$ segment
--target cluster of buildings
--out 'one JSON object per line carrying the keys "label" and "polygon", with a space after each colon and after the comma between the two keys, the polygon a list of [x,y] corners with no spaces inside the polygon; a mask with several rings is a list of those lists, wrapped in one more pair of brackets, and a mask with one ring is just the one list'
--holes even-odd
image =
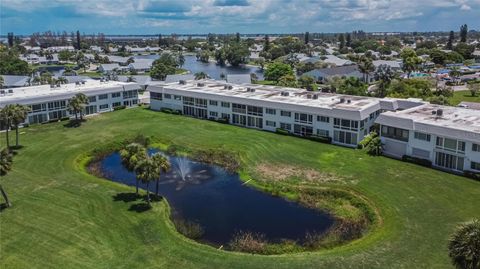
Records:
{"label": "cluster of buildings", "polygon": [[[281,131],[304,137],[319,138],[340,146],[356,147],[363,138],[373,130],[378,130],[384,146],[383,154],[397,158],[408,156],[430,161],[433,167],[454,172],[471,171],[480,173],[480,110],[433,105],[418,99],[377,98],[305,91],[301,89],[249,84],[237,84],[213,80],[176,80],[172,78],[171,82],[150,82],[148,88],[150,95],[150,109],[161,111],[176,111],[183,115],[203,119],[216,120],[235,125],[261,130],[276,132]],[[59,120],[72,115],[68,110],[68,100],[77,93],[81,92],[87,95],[90,101],[84,111],[86,115],[111,111],[120,106],[130,107],[138,104],[141,87],[138,83],[127,82],[89,80],[70,84],[54,86],[44,85],[0,90],[0,108],[6,104],[17,103],[30,106],[31,110],[26,123],[32,124]]]}

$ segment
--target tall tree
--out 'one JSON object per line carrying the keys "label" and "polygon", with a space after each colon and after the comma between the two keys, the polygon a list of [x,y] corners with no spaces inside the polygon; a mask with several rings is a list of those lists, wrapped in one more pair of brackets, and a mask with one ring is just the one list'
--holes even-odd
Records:
{"label": "tall tree", "polygon": [[80,50],[81,48],[81,40],[80,33],[77,29],[76,36],[76,40],[77,50]]}
{"label": "tall tree", "polygon": [[468,28],[467,24],[465,24],[460,27],[460,42],[466,42],[467,40]]}
{"label": "tall tree", "polygon": [[379,66],[378,66],[376,70],[374,75],[376,80],[380,81],[379,82],[377,96],[380,97],[385,97],[387,88],[390,84],[394,76],[394,72],[392,70],[388,65],[383,64]]}
{"label": "tall tree", "polygon": [[12,126],[12,121],[14,116],[15,106],[12,104],[8,104],[0,110],[0,121],[2,122],[5,127],[6,146],[8,150],[10,147],[9,131]]}
{"label": "tall tree", "polygon": [[305,32],[304,39],[305,44],[308,44],[310,40],[310,36],[309,32]]}
{"label": "tall tree", "polygon": [[339,44],[339,49],[343,49],[345,46],[345,37],[343,33],[341,33],[338,38]]}
{"label": "tall tree", "polygon": [[13,32],[9,32],[7,35],[8,43],[8,45],[11,49],[14,45],[14,36]]}
{"label": "tall tree", "polygon": [[471,221],[464,224],[459,225],[449,241],[448,247],[449,251],[449,255],[451,259],[453,264],[456,268],[463,269],[480,269],[480,220],[475,219]]}
{"label": "tall tree", "polygon": [[449,37],[446,47],[446,49],[451,50],[453,49],[453,45],[455,37],[454,32],[455,31],[450,31]]}
{"label": "tall tree", "polygon": [[352,41],[351,33],[347,33],[346,36],[346,45],[347,47],[351,47]]}
{"label": "tall tree", "polygon": [[20,146],[19,145],[19,128],[20,124],[24,123],[30,110],[30,107],[18,104],[15,104],[13,108],[12,118],[11,123],[12,121],[12,125],[15,129],[16,137],[16,147]]}
{"label": "tall tree", "polygon": [[137,164],[135,168],[135,172],[137,177],[142,183],[146,184],[147,198],[147,202],[149,206],[150,204],[150,193],[149,186],[150,182],[154,180],[158,177],[159,172],[159,166],[158,168],[152,159],[147,156],[147,157],[140,160]]}
{"label": "tall tree", "polygon": [[78,114],[80,114],[80,118],[82,121],[83,117],[83,110],[88,103],[89,103],[88,98],[85,94],[81,93],[78,93],[70,99],[68,104],[69,110],[75,114],[75,119],[78,120]]}
{"label": "tall tree", "polygon": [[236,34],[236,42],[239,43],[241,41],[240,34],[238,31]]}
{"label": "tall tree", "polygon": [[[13,160],[12,155],[9,150],[6,148],[0,151],[0,178],[3,178],[12,168]],[[6,206],[10,208],[11,204],[5,191],[0,181],[0,191],[6,203]]]}
{"label": "tall tree", "polygon": [[268,52],[270,49],[270,42],[269,37],[270,36],[266,35],[265,34],[264,41],[263,51]]}
{"label": "tall tree", "polygon": [[158,175],[156,178],[156,184],[155,193],[158,198],[159,194],[159,181],[162,173],[165,173],[170,170],[171,165],[168,159],[163,155],[159,153],[154,153],[151,158],[155,165],[156,166],[160,169],[158,171]]}
{"label": "tall tree", "polygon": [[359,62],[358,66],[359,70],[363,75],[363,79],[365,83],[369,83],[369,74],[375,70],[375,67],[371,59],[366,57],[362,57]]}
{"label": "tall tree", "polygon": [[[145,147],[140,144],[136,143],[131,143],[121,150],[120,151],[120,155],[122,162],[122,163],[127,170],[131,172],[134,172],[139,163],[146,158],[147,158],[147,151]],[[138,196],[139,190],[139,179],[140,178],[136,177],[136,193]]]}

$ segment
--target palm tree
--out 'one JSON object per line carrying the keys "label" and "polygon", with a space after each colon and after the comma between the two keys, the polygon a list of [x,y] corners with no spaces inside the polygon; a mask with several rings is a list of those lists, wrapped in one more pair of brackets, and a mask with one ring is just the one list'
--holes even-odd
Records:
{"label": "palm tree", "polygon": [[4,84],[4,80],[3,76],[0,75],[0,88],[3,88]]}
{"label": "palm tree", "polygon": [[198,72],[194,74],[195,78],[195,80],[198,80],[205,79],[209,78],[208,74],[207,74],[204,72]]}
{"label": "palm tree", "polygon": [[449,241],[448,250],[449,248],[449,255],[452,261],[456,268],[467,269],[480,269],[480,220],[475,219],[471,221],[460,225],[459,225]]}
{"label": "palm tree", "polygon": [[[147,151],[145,147],[137,143],[131,143],[124,148],[120,152],[122,163],[127,170],[131,172],[134,172],[139,163],[147,157]],[[139,185],[138,187],[139,180],[137,176],[136,181],[136,193],[138,196],[138,191]]]}
{"label": "palm tree", "polygon": [[383,65],[379,65],[375,72],[374,77],[375,75],[375,80],[378,80],[379,82],[378,88],[379,90],[377,94],[378,97],[385,97],[385,93],[386,89],[391,82],[394,77],[394,73],[390,67],[390,66],[382,64]]}
{"label": "palm tree", "polygon": [[457,68],[459,67],[453,67],[449,73],[449,75],[452,79],[453,77],[454,82],[457,83],[458,79],[461,75],[461,73],[459,69]]}
{"label": "palm tree", "polygon": [[139,161],[136,167],[135,168],[135,172],[137,177],[137,181],[138,183],[138,179],[143,182],[142,183],[146,184],[147,198],[147,202],[149,206],[150,204],[150,198],[149,183],[158,177],[159,171],[159,167],[154,163],[152,159],[147,157]]}
{"label": "palm tree", "polygon": [[0,121],[3,122],[4,125],[6,130],[6,144],[8,150],[10,147],[9,133],[10,129],[12,126],[12,120],[14,116],[15,106],[12,104],[8,104],[10,105],[7,105],[0,110]]}
{"label": "palm tree", "polygon": [[[0,178],[2,178],[11,170],[13,161],[12,155],[7,148],[0,150]],[[0,183],[0,191],[6,203],[6,206],[10,208],[11,204],[5,191],[4,190],[2,185]]]}
{"label": "palm tree", "polygon": [[370,73],[374,71],[375,70],[375,66],[373,64],[372,60],[366,57],[362,57],[360,60],[358,65],[359,71],[363,74],[364,82],[367,83],[369,82],[368,78]]}
{"label": "palm tree", "polygon": [[30,110],[30,107],[18,104],[15,104],[13,108],[12,118],[11,121],[12,125],[15,129],[16,137],[16,147],[20,146],[19,145],[19,134],[18,129],[19,131],[19,125],[25,122],[26,119]]}
{"label": "palm tree", "polygon": [[156,188],[155,193],[158,198],[159,195],[159,182],[161,174],[166,172],[169,170],[170,170],[171,165],[169,161],[166,157],[159,153],[154,153],[151,158],[155,165],[159,168],[158,172],[158,176],[156,178]]}
{"label": "palm tree", "polygon": [[81,93],[77,93],[76,95],[72,97],[69,101],[69,110],[75,114],[75,120],[78,120],[78,115],[80,112],[80,119],[83,120],[83,112],[82,112],[85,107],[89,103],[88,98],[85,94]]}
{"label": "palm tree", "polygon": [[65,77],[62,76],[60,77],[55,81],[59,84],[67,84],[68,82],[68,81]]}
{"label": "palm tree", "polygon": [[373,138],[367,146],[367,150],[368,154],[375,156],[378,156],[382,154],[383,150],[383,144],[380,138],[380,137],[377,136]]}

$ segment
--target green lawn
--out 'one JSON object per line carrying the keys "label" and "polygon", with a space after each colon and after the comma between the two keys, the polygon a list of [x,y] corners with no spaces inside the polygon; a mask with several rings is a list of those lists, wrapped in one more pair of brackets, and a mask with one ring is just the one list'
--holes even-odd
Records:
{"label": "green lawn", "polygon": [[[446,246],[448,238],[457,223],[480,216],[480,182],[407,163],[382,157],[370,157],[361,151],[265,132],[146,110],[139,108],[103,114],[90,119],[79,128],[64,128],[61,122],[21,129],[21,142],[25,146],[15,157],[13,171],[1,180],[14,206],[1,212],[0,223],[0,268],[266,268],[451,268]],[[152,210],[141,213],[129,210],[132,202],[114,201],[113,196],[123,192],[133,192],[132,188],[97,178],[86,173],[77,160],[100,145],[122,140],[138,133],[148,135],[165,144],[175,144],[197,149],[220,148],[238,152],[241,157],[243,168],[248,174],[260,161],[279,164],[299,165],[338,175],[348,180],[337,183],[340,187],[361,193],[376,206],[382,219],[381,224],[364,238],[340,247],[316,252],[267,256],[225,252],[187,240],[176,232],[168,218],[169,207],[166,202],[157,203]],[[0,134],[0,141],[4,144],[4,134]]]}
{"label": "green lawn", "polygon": [[449,101],[451,105],[457,105],[461,102],[463,101],[470,102],[480,102],[480,94],[475,95],[477,96],[472,97],[470,91],[467,90],[463,91],[455,91],[453,97],[449,98]]}

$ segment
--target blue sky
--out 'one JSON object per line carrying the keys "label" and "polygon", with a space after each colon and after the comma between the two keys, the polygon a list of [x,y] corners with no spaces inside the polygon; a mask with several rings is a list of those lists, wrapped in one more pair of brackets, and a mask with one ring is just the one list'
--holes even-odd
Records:
{"label": "blue sky", "polygon": [[461,24],[467,23],[470,29],[480,30],[480,0],[266,0],[55,0],[0,0],[0,34],[4,35],[8,32],[23,34],[48,30],[57,31],[79,31],[87,33],[126,34],[215,33],[284,33],[309,31],[314,32],[343,32],[356,30],[375,31],[400,31],[457,30]]}

